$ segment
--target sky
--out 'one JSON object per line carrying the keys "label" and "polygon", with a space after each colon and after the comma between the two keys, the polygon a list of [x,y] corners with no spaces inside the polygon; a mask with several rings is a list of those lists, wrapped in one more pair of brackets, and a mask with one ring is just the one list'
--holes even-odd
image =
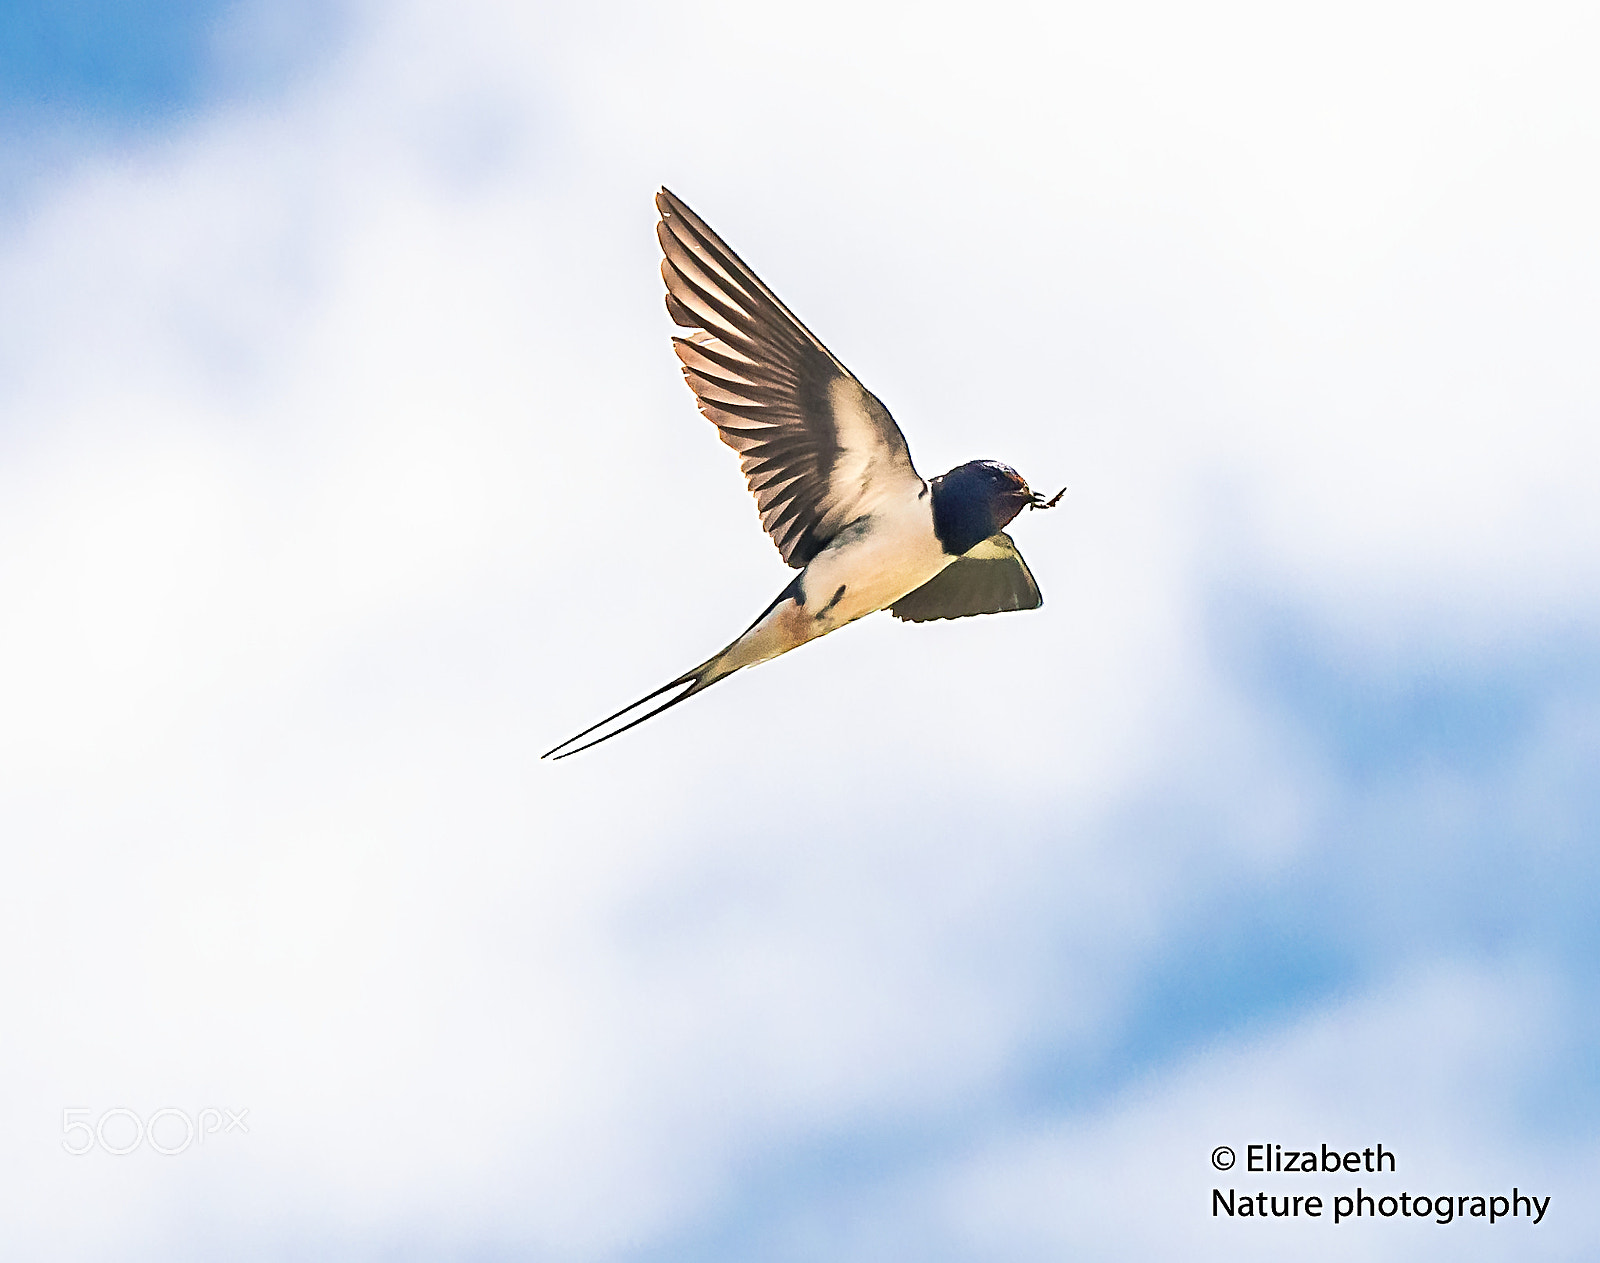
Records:
{"label": "sky", "polygon": [[[26,1259],[569,1261],[1596,1258],[1600,1170],[1600,357],[1600,22],[1586,5],[900,5],[127,3],[0,4],[0,1235]],[[737,471],[680,380],[661,294],[652,195],[664,183],[701,213],[896,415],[924,477],[974,457],[1002,459],[1065,501],[1013,531],[1046,599],[1041,611],[914,626],[875,616],[737,679],[601,748],[552,766],[539,753],[726,644],[788,582]],[[1332,1213],[1359,1184],[1372,1197],[1549,1197],[1541,1219]],[[1392,1173],[1249,1173],[1249,1145],[1394,1153]],[[1322,1215],[1263,1219],[1215,1213],[1215,1192],[1321,1195]]]}

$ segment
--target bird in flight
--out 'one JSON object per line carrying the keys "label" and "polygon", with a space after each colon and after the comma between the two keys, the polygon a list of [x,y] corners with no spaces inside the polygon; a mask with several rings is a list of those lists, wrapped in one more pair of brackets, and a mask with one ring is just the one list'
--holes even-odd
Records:
{"label": "bird in flight", "polygon": [[[888,411],[691,209],[663,187],[656,199],[667,310],[676,324],[693,332],[672,342],[702,413],[738,455],[762,522],[786,563],[800,571],[743,634],[713,657],[542,755],[562,759],[618,735],[747,667],[758,665],[880,609],[912,623],[1040,607],[1041,593],[1005,527],[1023,508],[1053,509],[1066,490],[1045,499],[1009,466],[993,461],[971,461],[925,483],[913,466],[904,437]],[[633,713],[666,694],[669,699],[635,718]]]}

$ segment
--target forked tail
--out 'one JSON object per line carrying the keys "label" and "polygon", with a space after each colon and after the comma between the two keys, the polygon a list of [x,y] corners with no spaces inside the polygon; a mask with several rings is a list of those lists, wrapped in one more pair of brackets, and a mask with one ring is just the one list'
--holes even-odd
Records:
{"label": "forked tail", "polygon": [[[547,751],[541,758],[559,760],[600,744],[675,706],[730,675],[739,668],[718,667],[728,655],[726,650]],[[683,689],[663,704],[575,748],[568,747],[674,689]]]}
{"label": "forked tail", "polygon": [[[673,707],[744,668],[762,663],[797,646],[816,633],[809,630],[809,621],[801,617],[802,629],[797,634],[792,616],[803,604],[802,575],[797,575],[740,637],[708,660],[546,752],[541,758],[558,760],[595,746]],[[677,688],[682,690],[664,703],[576,747],[567,748]]]}

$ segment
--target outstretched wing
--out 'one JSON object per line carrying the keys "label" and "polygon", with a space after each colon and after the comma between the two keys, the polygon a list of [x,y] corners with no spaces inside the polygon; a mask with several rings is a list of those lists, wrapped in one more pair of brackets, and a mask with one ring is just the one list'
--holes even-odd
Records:
{"label": "outstretched wing", "polygon": [[1002,531],[985,540],[946,567],[939,574],[892,605],[891,612],[898,619],[917,622],[965,617],[973,615],[1039,608],[1043,603],[1041,594],[1027,566],[1009,535]]}
{"label": "outstretched wing", "polygon": [[722,440],[737,451],[763,523],[787,564],[802,568],[843,528],[887,500],[920,495],[926,487],[912,465],[904,437],[888,412],[701,219],[665,188],[657,196],[667,308],[676,324],[698,331],[673,343],[702,412],[717,425]]}

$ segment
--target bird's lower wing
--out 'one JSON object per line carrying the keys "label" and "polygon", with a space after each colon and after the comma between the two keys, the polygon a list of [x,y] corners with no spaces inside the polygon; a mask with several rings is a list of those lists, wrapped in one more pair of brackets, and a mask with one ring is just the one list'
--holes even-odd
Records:
{"label": "bird's lower wing", "polygon": [[897,619],[918,622],[1037,608],[1043,604],[1039,588],[1009,535],[1002,531],[984,541],[946,567],[939,574],[889,607]]}

